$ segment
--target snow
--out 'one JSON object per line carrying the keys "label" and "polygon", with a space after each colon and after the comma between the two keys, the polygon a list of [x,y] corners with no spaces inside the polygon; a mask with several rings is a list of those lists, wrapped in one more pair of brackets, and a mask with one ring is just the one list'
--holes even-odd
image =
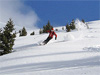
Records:
{"label": "snow", "polygon": [[75,20],[76,29],[78,30],[82,30],[87,29],[87,28],[86,24],[82,22],[78,19]]}
{"label": "snow", "polygon": [[[37,45],[41,42],[47,38],[48,34],[43,34],[39,35],[37,31],[39,31],[39,29],[35,32],[37,32],[36,35],[30,36],[30,35],[23,37],[17,37],[15,43],[13,51],[15,52],[6,55],[0,56],[0,75],[99,75],[100,67],[100,41],[99,43],[100,37],[100,20],[88,22],[87,23],[89,27],[89,29],[82,23],[78,20],[75,21],[77,28],[78,29],[71,32],[67,32],[63,30],[62,31],[62,27],[58,27],[56,28],[60,31],[56,31],[58,37],[56,41],[54,38],[47,44],[42,46]],[[29,31],[28,29],[29,34],[32,30],[30,31]]]}

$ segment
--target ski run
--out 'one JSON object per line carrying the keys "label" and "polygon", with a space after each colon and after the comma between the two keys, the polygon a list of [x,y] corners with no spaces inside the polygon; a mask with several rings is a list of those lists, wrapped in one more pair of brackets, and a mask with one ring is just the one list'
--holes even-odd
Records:
{"label": "ski run", "polygon": [[[14,48],[12,53],[1,56],[0,57],[0,75],[100,75],[100,20],[87,22],[89,29],[87,29],[86,25],[85,25],[78,20],[75,20],[77,29],[70,32],[66,32],[65,30],[62,30],[62,27],[53,27],[59,31],[56,31],[57,35],[57,40],[56,40],[53,38],[49,43],[45,45],[39,46],[39,42],[40,43],[47,38],[48,34],[47,33],[43,34],[36,34],[32,36],[28,35],[24,37],[17,37],[15,43]],[[30,31],[28,30],[28,32],[32,32]],[[36,30],[39,31],[39,30],[40,29]]]}

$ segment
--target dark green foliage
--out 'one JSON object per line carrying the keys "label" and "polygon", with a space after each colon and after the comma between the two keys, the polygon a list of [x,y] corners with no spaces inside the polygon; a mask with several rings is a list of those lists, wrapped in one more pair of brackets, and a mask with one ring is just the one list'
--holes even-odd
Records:
{"label": "dark green foliage", "polygon": [[82,22],[85,23],[85,21],[86,20],[82,19]]}
{"label": "dark green foliage", "polygon": [[13,33],[14,27],[13,22],[10,18],[9,20],[5,27],[4,26],[4,31],[0,32],[0,38],[1,36],[0,41],[1,39],[0,44],[0,48],[5,51],[2,53],[5,54],[12,52],[13,47],[16,35],[17,34]]}
{"label": "dark green foliage", "polygon": [[34,30],[30,35],[35,35],[35,34]]}
{"label": "dark green foliage", "polygon": [[46,26],[43,26],[43,33],[47,33],[47,30],[51,30],[53,27],[52,25],[51,27],[49,20]]}
{"label": "dark green foliage", "polygon": [[74,30],[75,28],[75,23],[74,18],[70,24],[70,29]]}
{"label": "dark green foliage", "polygon": [[43,33],[46,33],[46,26],[43,26]]}
{"label": "dark green foliage", "polygon": [[42,28],[41,30],[40,28],[39,34],[42,34],[43,32]]}
{"label": "dark green foliage", "polygon": [[67,23],[66,27],[66,31],[69,32],[70,32],[70,27]]}
{"label": "dark green foliage", "polygon": [[4,51],[2,45],[2,30],[0,28],[0,55],[2,55],[3,51]]}
{"label": "dark green foliage", "polygon": [[18,36],[26,36],[27,34],[27,32],[24,26],[23,29],[19,31],[20,35]]}
{"label": "dark green foliage", "polygon": [[77,27],[75,27],[75,23],[74,18],[70,24],[69,26],[67,23],[66,27],[66,31],[69,32],[72,30],[73,30]]}

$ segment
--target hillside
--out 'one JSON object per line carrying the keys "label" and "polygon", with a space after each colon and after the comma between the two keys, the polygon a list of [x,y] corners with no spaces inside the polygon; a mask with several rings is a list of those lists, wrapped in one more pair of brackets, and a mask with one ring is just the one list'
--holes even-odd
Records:
{"label": "hillside", "polygon": [[70,32],[63,31],[61,27],[55,27],[60,31],[56,31],[57,35],[58,35],[57,40],[54,40],[54,38],[47,44],[43,46],[39,46],[38,44],[47,38],[48,34],[40,34],[42,35],[37,34],[33,36],[18,37],[16,39],[14,47],[14,52],[6,55],[0,56],[0,75],[99,75],[100,67],[100,29],[100,20],[96,21],[87,22],[88,26],[89,24],[89,29],[88,29],[84,26],[85,25],[80,23],[82,22],[77,21],[77,30]]}

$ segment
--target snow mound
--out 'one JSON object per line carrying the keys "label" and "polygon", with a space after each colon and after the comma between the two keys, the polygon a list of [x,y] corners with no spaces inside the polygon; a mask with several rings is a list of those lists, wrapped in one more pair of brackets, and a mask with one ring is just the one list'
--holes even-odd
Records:
{"label": "snow mound", "polygon": [[98,45],[91,47],[86,47],[82,49],[84,50],[94,52],[100,52],[100,45]]}
{"label": "snow mound", "polygon": [[87,28],[86,24],[81,21],[78,19],[75,20],[75,25],[77,30],[82,30],[87,29]]}
{"label": "snow mound", "polygon": [[71,41],[75,39],[75,37],[71,34],[66,34],[68,35],[64,36],[64,41]]}

